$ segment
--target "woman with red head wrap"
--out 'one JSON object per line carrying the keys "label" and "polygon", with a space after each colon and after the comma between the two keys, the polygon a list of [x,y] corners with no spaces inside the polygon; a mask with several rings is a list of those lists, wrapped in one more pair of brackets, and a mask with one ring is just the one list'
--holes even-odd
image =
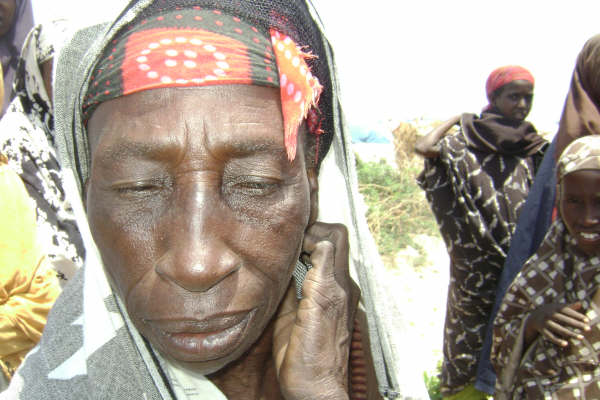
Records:
{"label": "woman with red head wrap", "polygon": [[[492,71],[486,83],[486,92],[489,103],[480,115],[468,113],[452,118],[419,140],[415,147],[416,152],[426,157],[424,170],[419,177],[419,184],[425,191],[450,255],[451,266],[444,337],[444,359],[442,367],[442,394],[447,397],[459,398],[464,394],[472,392],[481,349],[496,292],[496,286],[520,209],[524,202],[547,141],[538,135],[533,125],[525,120],[531,108],[534,80],[528,70],[518,66],[505,66]],[[454,124],[460,128],[456,134],[447,134]]]}
{"label": "woman with red head wrap", "polygon": [[[127,398],[162,399],[374,399],[398,396],[398,390],[386,382],[395,375],[377,354],[383,335],[376,335],[378,323],[359,308],[360,291],[350,275],[350,266],[369,257],[359,253],[365,243],[353,210],[347,220],[326,212],[327,206],[346,213],[353,162],[337,159],[343,172],[324,158],[330,145],[340,150],[342,127],[332,53],[314,18],[311,2],[270,0],[133,0],[109,23],[79,30],[61,52],[57,65],[55,87],[56,141],[65,171],[73,172],[77,184],[72,203],[79,216],[85,203],[85,217],[80,219],[86,250],[85,264],[54,307],[39,346],[20,369],[2,398],[36,399]],[[319,171],[330,169],[346,183],[330,206],[319,204]],[[328,153],[346,159],[344,152]]]}
{"label": "woman with red head wrap", "polygon": [[491,104],[494,92],[505,85],[515,81],[525,81],[531,83],[532,87],[534,84],[534,79],[531,73],[526,69],[520,66],[506,66],[500,67],[491,72],[486,82],[486,94]]}
{"label": "woman with red head wrap", "polygon": [[[536,251],[542,242],[554,218],[557,214],[555,207],[557,186],[555,170],[556,161],[566,146],[574,140],[583,136],[600,134],[600,89],[598,76],[600,71],[600,35],[595,35],[586,42],[578,55],[560,121],[559,128],[540,165],[534,182],[520,216],[499,282],[492,318],[496,315],[508,287],[522,269],[524,264]],[[481,356],[484,361],[480,362],[477,385],[494,388],[496,375],[489,360],[492,341],[492,332],[489,328]]]}

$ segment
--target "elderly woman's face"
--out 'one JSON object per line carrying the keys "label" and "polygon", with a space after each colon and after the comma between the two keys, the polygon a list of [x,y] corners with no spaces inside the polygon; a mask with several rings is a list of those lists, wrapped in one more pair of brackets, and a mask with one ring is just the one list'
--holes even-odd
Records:
{"label": "elderly woman's face", "polygon": [[561,216],[569,232],[575,239],[577,243],[577,247],[590,256],[600,255],[600,171],[596,170],[581,170],[567,174],[563,179],[561,185],[560,208]]}
{"label": "elderly woman's face", "polygon": [[302,144],[293,163],[288,160],[283,142],[283,123],[278,89],[243,85],[229,85],[182,89],[171,88],[146,91],[109,101],[99,106],[89,124],[92,160],[86,203],[91,229],[107,270],[139,331],[160,351],[178,361],[191,362],[202,373],[212,373],[242,355],[259,337],[274,314],[288,286],[311,211],[311,190],[314,179],[307,176]]}

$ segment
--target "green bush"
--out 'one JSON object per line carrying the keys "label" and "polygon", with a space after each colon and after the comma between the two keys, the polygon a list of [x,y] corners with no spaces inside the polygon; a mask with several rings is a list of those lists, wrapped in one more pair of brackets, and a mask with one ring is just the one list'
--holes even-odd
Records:
{"label": "green bush", "polygon": [[411,246],[423,253],[421,246],[412,239],[417,234],[438,235],[438,229],[422,190],[416,185],[416,177],[422,167],[422,161],[404,162],[402,168],[398,171],[382,160],[378,162],[364,162],[357,156],[357,169],[359,185],[359,189],[368,207],[367,221],[377,243],[381,256],[392,256],[400,249],[407,246]]}
{"label": "green bush", "polygon": [[442,396],[440,390],[441,360],[437,366],[435,374],[431,375],[424,371],[424,380],[429,396],[431,400],[442,400]]}

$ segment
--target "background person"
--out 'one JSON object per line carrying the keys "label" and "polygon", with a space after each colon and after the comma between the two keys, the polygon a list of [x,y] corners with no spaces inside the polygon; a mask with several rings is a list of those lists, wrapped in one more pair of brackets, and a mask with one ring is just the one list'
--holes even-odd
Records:
{"label": "background person", "polygon": [[491,358],[498,375],[496,398],[558,398],[562,399],[595,398],[600,397],[600,383],[598,365],[598,346],[600,335],[598,328],[600,305],[599,287],[600,243],[600,136],[585,136],[571,143],[563,152],[558,162],[557,171],[559,202],[559,216],[548,232],[541,246],[527,262],[508,289],[494,323],[494,338]]}
{"label": "background person", "polygon": [[[532,106],[534,79],[526,69],[516,66],[505,66],[492,71],[485,84],[489,103],[480,116],[469,114],[454,117],[417,141],[414,151],[426,157],[425,167],[418,179],[421,187],[425,190],[450,255],[451,265],[444,336],[444,358],[442,366],[441,390],[444,397],[484,396],[473,388],[479,355],[495,296],[496,286],[520,209],[525,200],[537,166],[541,160],[546,141],[538,135],[533,125],[525,120]],[[449,127],[459,123],[459,133],[448,135]]]}
{"label": "background person", "polygon": [[19,176],[6,165],[6,158],[0,152],[0,218],[2,222],[0,229],[0,390],[5,389],[12,376],[26,355],[40,339],[49,311],[60,292],[60,286],[55,273],[43,252],[36,224],[36,214],[35,203],[29,196]]}
{"label": "background person", "polygon": [[8,164],[23,180],[30,196],[35,200],[39,235],[44,241],[44,252],[52,262],[62,282],[65,283],[83,263],[84,251],[82,239],[76,224],[73,210],[67,198],[63,173],[58,162],[54,139],[54,116],[52,102],[52,76],[54,55],[69,38],[68,21],[58,20],[36,26],[27,37],[18,63],[15,85],[16,96],[10,104],[0,122],[0,150],[8,159]]}
{"label": "background person", "polygon": [[[595,35],[587,41],[578,55],[573,73],[569,90],[561,117],[558,131],[544,156],[520,216],[499,282],[493,311],[489,322],[493,322],[508,287],[531,255],[533,255],[542,242],[556,214],[556,160],[566,145],[576,138],[582,136],[600,134],[600,92],[597,87],[600,71],[600,35]],[[495,385],[495,374],[490,361],[490,351],[492,343],[493,324],[490,323],[483,347],[476,386],[483,390],[492,391]]]}

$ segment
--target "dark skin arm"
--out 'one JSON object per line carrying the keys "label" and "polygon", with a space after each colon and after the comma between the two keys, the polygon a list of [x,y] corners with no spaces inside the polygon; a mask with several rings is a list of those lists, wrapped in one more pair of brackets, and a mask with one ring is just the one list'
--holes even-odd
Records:
{"label": "dark skin arm", "polygon": [[543,335],[545,339],[562,347],[568,346],[568,339],[583,339],[583,335],[577,331],[590,331],[589,320],[585,315],[580,312],[582,306],[580,302],[576,302],[568,305],[560,303],[553,303],[541,306],[532,311],[525,324],[525,344],[526,348],[539,334]]}
{"label": "dark skin arm", "polygon": [[434,129],[424,136],[421,137],[416,141],[414,150],[418,154],[427,158],[433,158],[438,157],[440,153],[439,144],[440,139],[447,134],[451,127],[459,123],[462,116],[458,115],[446,121]]}

